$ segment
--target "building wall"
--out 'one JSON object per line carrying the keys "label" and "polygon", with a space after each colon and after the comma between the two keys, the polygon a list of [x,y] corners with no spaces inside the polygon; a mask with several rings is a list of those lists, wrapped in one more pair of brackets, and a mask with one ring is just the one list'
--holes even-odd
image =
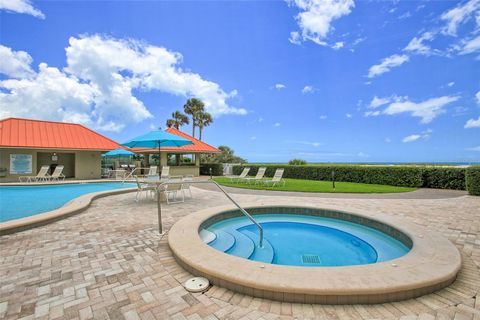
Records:
{"label": "building wall", "polygon": [[[38,173],[39,165],[48,165],[53,163],[64,164],[66,168],[65,174],[67,177],[71,176],[77,179],[97,179],[101,178],[101,151],[81,151],[52,149],[48,150],[42,149],[22,149],[0,148],[0,168],[7,168],[6,177],[0,177],[0,182],[18,182],[18,176],[34,176]],[[32,174],[10,174],[10,154],[32,154]],[[56,152],[58,156],[58,161],[54,162],[50,159],[54,152]],[[67,154],[71,154],[63,156],[62,154]]]}
{"label": "building wall", "polygon": [[184,176],[188,175],[199,176],[199,167],[195,166],[170,166],[170,175],[174,176],[176,175],[180,175]]}
{"label": "building wall", "polygon": [[75,154],[75,179],[97,179],[101,178],[101,152],[91,151],[77,151]]}

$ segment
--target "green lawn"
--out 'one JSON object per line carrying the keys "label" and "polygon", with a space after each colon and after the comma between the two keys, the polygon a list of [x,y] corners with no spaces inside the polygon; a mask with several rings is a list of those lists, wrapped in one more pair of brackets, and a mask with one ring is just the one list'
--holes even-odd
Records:
{"label": "green lawn", "polygon": [[215,177],[214,180],[220,184],[225,186],[252,189],[288,191],[307,192],[316,192],[331,193],[335,192],[340,193],[393,193],[414,191],[415,188],[400,187],[384,185],[368,184],[344,182],[335,182],[336,188],[334,191],[333,189],[331,181],[319,181],[295,179],[285,179],[286,183],[285,186],[279,185],[274,187],[261,184],[247,184],[243,182],[238,183],[234,182],[232,183],[229,178],[221,177]]}

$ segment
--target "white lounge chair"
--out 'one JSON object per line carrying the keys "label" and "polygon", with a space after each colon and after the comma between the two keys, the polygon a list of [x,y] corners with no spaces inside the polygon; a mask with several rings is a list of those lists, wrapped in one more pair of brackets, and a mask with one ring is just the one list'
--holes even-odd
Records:
{"label": "white lounge chair", "polygon": [[229,178],[231,182],[238,181],[244,178],[246,178],[251,168],[247,167],[245,168],[244,168],[240,175],[231,175],[226,177]]}
{"label": "white lounge chair", "polygon": [[51,176],[48,177],[48,180],[51,181],[60,181],[60,179],[65,180],[65,176],[63,173],[64,165],[59,165],[57,166],[56,166],[54,171]]}
{"label": "white lounge chair", "polygon": [[282,168],[278,168],[280,169],[276,169],[275,173],[272,179],[266,179],[262,181],[264,184],[268,185],[272,185],[272,187],[278,184],[282,184],[285,185],[285,180],[283,179],[284,169]]}
{"label": "white lounge chair", "polygon": [[19,179],[20,182],[38,182],[47,181],[49,176],[48,173],[50,167],[48,166],[50,165],[45,165],[43,166],[42,166],[36,176],[20,176]]}
{"label": "white lounge chair", "polygon": [[244,181],[248,183],[253,182],[256,184],[256,183],[261,182],[264,176],[266,171],[266,167],[260,167],[257,172],[256,176],[254,177],[246,177],[241,179],[241,181]]}
{"label": "white lounge chair", "polygon": [[156,186],[151,184],[141,183],[136,175],[135,178],[137,185],[137,191],[136,195],[135,200],[137,203],[139,200],[139,195],[143,192],[145,192],[145,200],[147,197],[149,192],[153,194],[156,192]]}
{"label": "white lounge chair", "polygon": [[162,169],[161,173],[160,180],[169,180],[170,178],[170,167],[168,166],[163,166]]}

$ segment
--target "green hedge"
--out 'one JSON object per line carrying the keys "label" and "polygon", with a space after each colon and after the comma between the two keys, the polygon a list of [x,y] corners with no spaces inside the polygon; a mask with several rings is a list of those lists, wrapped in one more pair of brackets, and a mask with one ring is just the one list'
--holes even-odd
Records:
{"label": "green hedge", "polygon": [[432,167],[410,166],[373,166],[351,165],[334,165],[330,166],[326,165],[319,166],[311,165],[298,166],[282,165],[249,165],[235,166],[233,169],[236,175],[240,174],[244,167],[251,167],[249,175],[253,175],[257,173],[258,168],[263,166],[267,167],[266,176],[271,178],[277,168],[285,168],[284,177],[287,178],[330,181],[332,176],[332,171],[335,171],[335,181],[389,185],[407,187],[416,187],[465,190],[465,168],[459,168]]}
{"label": "green hedge", "polygon": [[466,181],[466,190],[470,193],[468,194],[473,195],[480,196],[480,166],[473,166],[475,167],[470,167],[466,169],[465,179]]}
{"label": "green hedge", "polygon": [[210,175],[210,169],[212,169],[212,175],[215,176],[219,176],[223,175],[223,165],[218,163],[202,163],[200,166],[200,174],[203,175]]}

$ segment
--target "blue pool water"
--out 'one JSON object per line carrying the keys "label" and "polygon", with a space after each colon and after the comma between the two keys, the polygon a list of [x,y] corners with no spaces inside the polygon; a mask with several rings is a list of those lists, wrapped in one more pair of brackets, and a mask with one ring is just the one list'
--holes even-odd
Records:
{"label": "blue pool water", "polygon": [[292,214],[264,214],[262,215],[255,215],[255,219],[262,225],[264,232],[264,246],[260,249],[259,244],[258,228],[245,217],[240,217],[223,220],[212,225],[200,232],[201,237],[212,247],[223,252],[252,260],[275,264],[312,267],[325,266],[339,266],[369,264],[395,259],[407,253],[410,249],[399,241],[375,229],[362,225],[338,219]]}
{"label": "blue pool water", "polygon": [[83,184],[68,184],[37,186],[0,186],[0,222],[2,222],[34,215],[40,213],[50,211],[61,207],[73,199],[85,194],[102,191],[135,187],[135,184],[127,183],[87,183]]}

